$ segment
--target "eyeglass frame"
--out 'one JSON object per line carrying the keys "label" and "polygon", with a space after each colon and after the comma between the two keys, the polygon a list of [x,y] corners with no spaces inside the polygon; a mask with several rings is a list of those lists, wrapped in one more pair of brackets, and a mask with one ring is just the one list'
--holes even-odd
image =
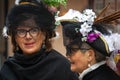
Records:
{"label": "eyeglass frame", "polygon": [[72,55],[74,51],[75,52],[79,50],[90,50],[92,48],[85,49],[87,48],[83,48],[77,47],[79,48],[75,48],[68,46],[66,46],[67,53],[68,51],[70,52],[66,54],[68,55]]}
{"label": "eyeglass frame", "polygon": [[[30,36],[35,37],[40,33],[41,29],[39,27],[35,27],[28,30],[22,29],[16,29],[15,31],[17,36],[21,38],[27,37],[26,36],[28,32]],[[37,30],[36,35],[33,35],[32,31],[36,30],[35,29]],[[19,32],[21,31],[22,34],[21,37]],[[23,34],[22,32],[23,30],[24,32]],[[22,36],[23,35],[25,36]]]}

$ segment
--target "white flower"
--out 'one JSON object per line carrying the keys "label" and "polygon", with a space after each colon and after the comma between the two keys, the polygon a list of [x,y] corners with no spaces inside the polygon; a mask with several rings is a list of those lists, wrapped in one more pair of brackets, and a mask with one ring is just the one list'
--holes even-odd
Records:
{"label": "white flower", "polygon": [[80,31],[83,36],[87,36],[90,31],[92,30],[92,26],[94,22],[94,20],[96,17],[95,13],[90,9],[85,9],[87,10],[84,10],[81,18],[79,19],[82,21],[79,21],[84,23],[81,25],[81,27]]}
{"label": "white flower", "polygon": [[[67,19],[71,20],[69,19],[74,20],[76,20],[83,23],[81,26],[81,30],[80,28],[79,30],[83,36],[87,36],[90,31],[92,30],[92,26],[94,22],[94,20],[96,17],[95,13],[91,10],[93,9],[85,9],[82,14],[81,12],[80,12],[76,10],[70,9],[69,10],[64,16],[58,17],[57,16],[56,21],[62,20],[66,20],[64,19],[69,20]],[[77,31],[78,31],[78,30],[77,29]]]}
{"label": "white flower", "polygon": [[87,37],[83,37],[81,40],[84,42],[88,41],[87,40]]}
{"label": "white flower", "polygon": [[92,11],[92,9],[85,9],[83,12],[83,14],[90,17],[94,17],[95,18],[96,17],[95,12]]}
{"label": "white flower", "polygon": [[94,12],[93,13],[92,9],[87,9],[83,11],[83,17],[81,17],[82,22],[86,22],[85,21],[93,23],[95,18],[96,18],[96,16]]}
{"label": "white flower", "polygon": [[87,36],[88,33],[92,30],[92,26],[89,26],[85,21],[81,26],[80,31],[83,36]]}

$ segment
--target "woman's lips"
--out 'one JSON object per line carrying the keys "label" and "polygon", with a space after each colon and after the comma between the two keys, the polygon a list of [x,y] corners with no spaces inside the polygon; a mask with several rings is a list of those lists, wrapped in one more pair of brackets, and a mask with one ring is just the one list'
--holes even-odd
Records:
{"label": "woman's lips", "polygon": [[30,42],[32,43],[25,43],[25,46],[28,47],[34,47],[32,46],[36,43],[34,42]]}
{"label": "woman's lips", "polygon": [[74,62],[70,61],[71,64],[74,64]]}

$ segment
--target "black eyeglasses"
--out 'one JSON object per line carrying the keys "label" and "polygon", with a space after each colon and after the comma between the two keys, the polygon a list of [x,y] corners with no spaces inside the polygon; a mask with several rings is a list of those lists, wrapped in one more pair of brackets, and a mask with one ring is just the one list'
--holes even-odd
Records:
{"label": "black eyeglasses", "polygon": [[22,38],[26,36],[27,35],[27,31],[32,37],[35,37],[39,34],[40,30],[40,28],[39,27],[35,27],[28,30],[22,29],[17,29],[16,32],[17,35]]}
{"label": "black eyeglasses", "polygon": [[73,47],[66,46],[67,53],[66,54],[66,55],[70,55],[73,54],[73,53],[78,51],[79,50],[90,50],[92,48],[87,49],[85,48]]}

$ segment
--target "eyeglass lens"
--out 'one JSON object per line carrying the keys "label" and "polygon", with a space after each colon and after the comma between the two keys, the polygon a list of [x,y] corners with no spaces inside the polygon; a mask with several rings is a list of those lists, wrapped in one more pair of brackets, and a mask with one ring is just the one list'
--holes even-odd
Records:
{"label": "eyeglass lens", "polygon": [[92,48],[87,49],[85,48],[74,47],[66,46],[67,53],[65,54],[70,55],[71,55],[75,52],[79,50],[88,50]]}
{"label": "eyeglass lens", "polygon": [[20,29],[16,30],[17,35],[20,37],[25,37],[27,34],[27,32],[33,37],[37,36],[40,30],[40,28],[38,27],[34,27],[36,28],[32,28],[28,30],[22,29]]}

